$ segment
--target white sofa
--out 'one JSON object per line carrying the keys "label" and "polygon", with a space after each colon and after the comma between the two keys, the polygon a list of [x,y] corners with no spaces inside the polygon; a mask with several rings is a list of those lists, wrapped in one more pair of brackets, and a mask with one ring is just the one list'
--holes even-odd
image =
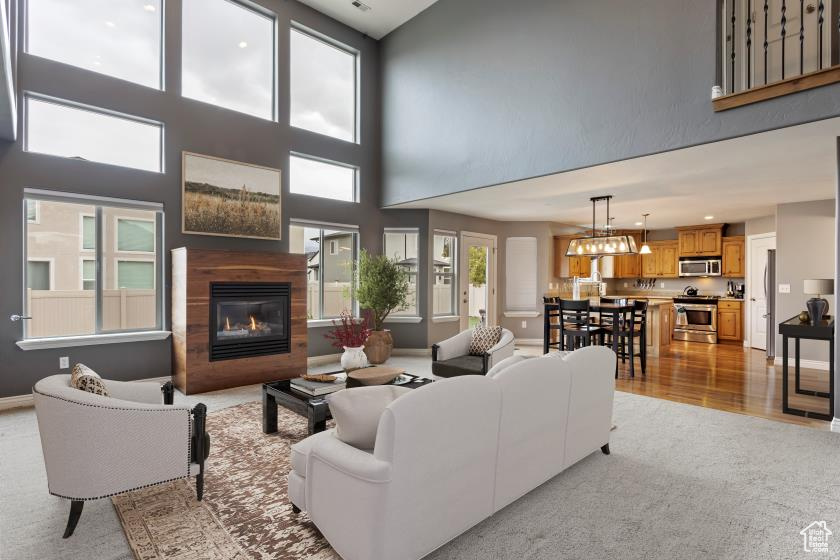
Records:
{"label": "white sofa", "polygon": [[517,361],[502,370],[500,365],[485,376],[465,376],[437,381],[400,397],[388,406],[380,419],[374,449],[366,452],[339,441],[332,430],[317,434],[293,446],[288,496],[296,509],[305,509],[320,531],[344,560],[411,560],[425,556],[599,448],[608,455],[614,388],[615,355],[609,348],[592,346],[561,356],[557,354]]}

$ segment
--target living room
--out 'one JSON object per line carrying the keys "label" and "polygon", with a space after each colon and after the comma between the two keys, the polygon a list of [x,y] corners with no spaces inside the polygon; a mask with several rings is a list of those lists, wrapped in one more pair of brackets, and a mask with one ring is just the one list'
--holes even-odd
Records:
{"label": "living room", "polygon": [[[321,0],[11,0],[0,4],[0,167],[5,265],[0,396],[0,556],[19,558],[539,558],[794,557],[806,550],[838,550],[829,529],[838,526],[835,484],[811,467],[835,459],[834,319],[809,319],[833,310],[836,267],[838,7],[835,3],[784,5],[653,0],[633,10],[617,2],[432,0],[333,2]],[[682,343],[693,364],[651,342],[647,374],[621,318],[603,343],[542,358],[547,299],[601,302],[599,298],[672,299],[691,284],[710,295],[726,296],[730,279],[742,336],[725,344]],[[693,279],[645,267],[642,245],[673,244],[683,228],[718,226],[718,243],[742,238],[742,272]],[[776,321],[767,327],[777,346],[778,363],[768,362],[751,327],[760,313],[750,301],[764,283],[749,265],[750,237],[774,233]],[[622,269],[623,255],[581,254],[572,274],[569,241],[612,235],[634,240],[637,274]],[[350,387],[325,399],[293,390],[291,382],[311,373],[310,383]],[[781,350],[796,339],[789,379],[782,380]],[[723,377],[724,361],[749,365],[736,381]],[[809,317],[779,335],[780,324],[808,310]],[[355,388],[379,375],[385,386]],[[704,260],[727,260],[722,248]]]}

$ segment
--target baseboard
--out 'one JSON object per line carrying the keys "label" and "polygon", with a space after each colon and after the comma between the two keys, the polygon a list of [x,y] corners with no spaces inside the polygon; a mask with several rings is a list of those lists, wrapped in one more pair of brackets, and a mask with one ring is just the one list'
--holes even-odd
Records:
{"label": "baseboard", "polygon": [[515,338],[515,346],[542,346],[543,342],[543,338],[534,338],[530,339],[520,338]]}
{"label": "baseboard", "polygon": [[431,356],[432,354],[431,348],[394,348],[392,352],[392,356],[413,356],[422,357]]}
{"label": "baseboard", "polygon": [[333,363],[339,362],[342,354],[327,354],[329,355],[316,356],[312,356],[307,358],[307,367],[316,367]]}
{"label": "baseboard", "polygon": [[840,418],[833,418],[830,425],[830,431],[835,432],[840,432]]}
{"label": "baseboard", "polygon": [[[800,359],[800,367],[807,369],[813,369],[825,371],[830,371],[829,362],[825,361],[810,360]],[[776,355],[774,362],[775,365],[780,366],[782,365],[782,357]],[[792,356],[789,359],[789,367],[793,367],[795,362]]]}

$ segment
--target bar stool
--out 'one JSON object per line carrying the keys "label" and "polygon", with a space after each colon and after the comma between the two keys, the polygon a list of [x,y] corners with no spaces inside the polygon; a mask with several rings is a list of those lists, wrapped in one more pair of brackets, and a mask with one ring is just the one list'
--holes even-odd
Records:
{"label": "bar stool", "polygon": [[[560,328],[560,297],[544,297],[544,330],[543,353],[547,354],[552,346],[561,349],[563,340],[558,337],[558,342],[551,342],[551,338],[552,332],[559,332]],[[552,319],[557,319],[553,323]]]}
{"label": "bar stool", "polygon": [[[635,377],[635,356],[639,356],[643,374],[646,374],[646,341],[647,311],[648,305],[647,301],[634,300],[632,311],[627,312],[621,316],[618,325],[603,325],[606,335],[619,337],[620,349],[619,353],[623,364],[629,356],[630,362],[630,378]],[[639,352],[635,350],[636,341],[639,341]]]}
{"label": "bar stool", "polygon": [[593,336],[599,336],[603,334],[603,330],[599,324],[592,324],[589,300],[568,300],[560,299],[559,306],[560,350],[566,350],[567,343],[571,350],[581,347],[591,345]]}

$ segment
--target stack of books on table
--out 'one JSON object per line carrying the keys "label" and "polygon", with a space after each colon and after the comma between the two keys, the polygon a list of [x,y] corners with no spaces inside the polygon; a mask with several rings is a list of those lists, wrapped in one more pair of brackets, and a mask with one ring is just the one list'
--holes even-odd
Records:
{"label": "stack of books on table", "polygon": [[334,382],[324,382],[310,381],[299,377],[291,380],[290,385],[292,389],[301,393],[311,396],[321,396],[346,388],[346,376],[341,375]]}

